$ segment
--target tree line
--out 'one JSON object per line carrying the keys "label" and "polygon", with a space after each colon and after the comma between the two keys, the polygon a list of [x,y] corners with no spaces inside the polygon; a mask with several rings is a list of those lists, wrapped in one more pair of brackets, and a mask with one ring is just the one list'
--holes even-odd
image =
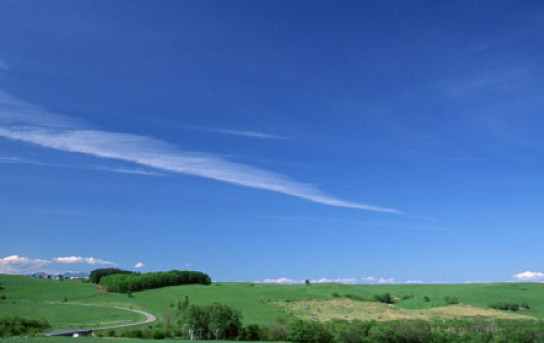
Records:
{"label": "tree line", "polygon": [[103,286],[108,292],[128,293],[150,289],[170,286],[190,284],[202,284],[207,285],[211,284],[211,279],[206,273],[195,271],[187,271],[174,270],[167,272],[133,273],[115,273],[106,275],[102,275],[99,279],[99,284]]}

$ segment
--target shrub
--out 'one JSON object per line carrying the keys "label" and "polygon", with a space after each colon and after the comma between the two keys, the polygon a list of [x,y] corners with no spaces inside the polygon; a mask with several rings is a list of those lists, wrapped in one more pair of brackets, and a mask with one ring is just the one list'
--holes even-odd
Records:
{"label": "shrub", "polygon": [[390,293],[382,293],[384,294],[379,294],[374,296],[374,299],[379,302],[387,304],[394,304],[395,302],[394,298],[392,297]]}
{"label": "shrub", "polygon": [[5,336],[9,336],[28,335],[38,333],[45,330],[49,329],[51,327],[47,321],[32,320],[15,317],[7,317],[0,319],[0,337]]}
{"label": "shrub", "polygon": [[489,305],[489,307],[493,309],[507,311],[511,311],[515,312],[519,310],[520,310],[520,308],[528,309],[530,308],[528,304],[524,304],[520,306],[519,304],[515,303],[494,303]]}
{"label": "shrub", "polygon": [[445,298],[444,296],[444,301],[448,304],[452,305],[457,304],[459,304],[459,301],[457,297],[452,297],[446,296]]}

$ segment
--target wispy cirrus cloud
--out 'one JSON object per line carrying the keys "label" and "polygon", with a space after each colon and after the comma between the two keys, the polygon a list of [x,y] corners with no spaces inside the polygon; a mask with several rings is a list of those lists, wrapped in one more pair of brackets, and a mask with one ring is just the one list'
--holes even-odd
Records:
{"label": "wispy cirrus cloud", "polygon": [[206,178],[241,186],[276,192],[304,199],[316,203],[331,206],[378,212],[400,214],[399,210],[340,199],[329,195],[310,185],[294,181],[283,175],[248,165],[232,162],[210,154],[186,152],[161,140],[139,135],[87,129],[79,121],[43,111],[34,106],[19,100],[4,92],[0,92],[0,136],[8,139],[21,141],[61,151],[86,154],[101,158],[121,160],[164,171]]}
{"label": "wispy cirrus cloud", "polygon": [[0,156],[0,163],[7,164],[21,164],[40,165],[45,165],[47,164],[41,162],[17,156]]}
{"label": "wispy cirrus cloud", "polygon": [[118,167],[114,168],[106,167],[96,167],[95,169],[102,171],[111,172],[113,173],[126,174],[142,175],[149,176],[164,176],[164,174],[155,171],[145,170],[147,169],[132,168],[128,168]]}
{"label": "wispy cirrus cloud", "polygon": [[282,140],[291,139],[288,137],[282,136],[274,134],[260,132],[256,131],[244,130],[224,129],[218,128],[198,128],[198,130],[203,131],[223,134],[230,135],[246,137],[252,138],[265,139]]}

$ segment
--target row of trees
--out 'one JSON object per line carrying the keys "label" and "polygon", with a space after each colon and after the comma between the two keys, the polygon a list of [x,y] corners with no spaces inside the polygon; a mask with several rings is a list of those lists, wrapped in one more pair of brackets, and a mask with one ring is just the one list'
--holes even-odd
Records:
{"label": "row of trees", "polygon": [[196,271],[185,271],[174,270],[167,272],[133,273],[116,273],[101,277],[99,282],[108,292],[126,293],[168,286],[191,284],[203,284],[208,285],[211,283],[211,279],[207,274]]}
{"label": "row of trees", "polygon": [[50,324],[46,321],[30,320],[17,317],[8,317],[0,319],[0,337],[13,336],[26,335],[30,335],[35,334],[41,332],[50,328]]}

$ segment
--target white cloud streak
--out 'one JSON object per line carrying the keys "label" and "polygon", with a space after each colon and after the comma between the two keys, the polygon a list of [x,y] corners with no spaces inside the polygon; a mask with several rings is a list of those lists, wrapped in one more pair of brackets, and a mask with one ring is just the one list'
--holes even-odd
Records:
{"label": "white cloud streak", "polygon": [[0,91],[0,136],[8,139],[21,141],[61,151],[86,154],[101,158],[121,160],[160,170],[206,178],[241,186],[281,193],[324,205],[369,211],[398,214],[402,212],[394,209],[343,200],[326,194],[313,186],[291,180],[283,175],[247,165],[231,162],[209,154],[184,152],[169,144],[149,137],[129,134],[78,128],[77,122],[63,116],[44,112],[5,93]]}
{"label": "white cloud streak", "polygon": [[43,166],[47,164],[40,162],[16,156],[0,156],[0,163],[7,164],[19,164],[38,165]]}
{"label": "white cloud streak", "polygon": [[96,170],[104,171],[109,172],[123,174],[141,175],[148,176],[164,176],[164,174],[157,172],[143,169],[127,168],[117,168],[101,167],[97,167]]}
{"label": "white cloud streak", "polygon": [[526,271],[511,276],[515,279],[522,281],[533,281],[544,280],[544,273],[540,272]]}
{"label": "white cloud streak", "polygon": [[243,130],[221,129],[213,128],[211,129],[199,129],[203,131],[219,133],[223,134],[239,136],[262,139],[266,139],[285,140],[290,138],[273,134],[252,131]]}
{"label": "white cloud streak", "polygon": [[145,265],[141,262],[137,262],[134,266],[134,268],[139,269],[143,268],[144,266]]}

